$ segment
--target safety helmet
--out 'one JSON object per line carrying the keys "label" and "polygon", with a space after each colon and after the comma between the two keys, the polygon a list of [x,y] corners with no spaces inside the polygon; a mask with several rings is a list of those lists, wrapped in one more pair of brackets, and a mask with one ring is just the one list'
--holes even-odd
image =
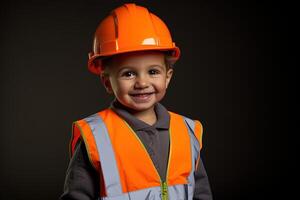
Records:
{"label": "safety helmet", "polygon": [[[88,68],[92,73],[99,75],[102,71],[102,63],[101,58],[112,56],[118,54],[136,51],[153,50],[170,51],[173,58],[174,62],[180,57],[180,51],[173,41],[167,26],[160,18],[147,10],[147,8],[130,3],[131,4],[125,4],[115,9],[105,18],[101,21],[95,32],[93,46],[93,51],[89,53]],[[96,58],[100,58],[98,62],[94,62]]]}

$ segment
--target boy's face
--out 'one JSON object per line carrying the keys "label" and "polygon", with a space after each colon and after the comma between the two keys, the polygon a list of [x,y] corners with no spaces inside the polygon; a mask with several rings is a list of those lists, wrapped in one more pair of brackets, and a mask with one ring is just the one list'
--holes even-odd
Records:
{"label": "boy's face", "polygon": [[147,111],[153,109],[155,103],[159,102],[164,96],[172,75],[173,71],[172,69],[166,69],[164,54],[161,52],[155,52],[150,51],[146,52],[135,52],[114,56],[109,66],[107,66],[107,71],[108,75],[102,75],[101,78],[104,85],[108,92],[113,93],[120,103],[127,107],[134,112],[138,112]]}

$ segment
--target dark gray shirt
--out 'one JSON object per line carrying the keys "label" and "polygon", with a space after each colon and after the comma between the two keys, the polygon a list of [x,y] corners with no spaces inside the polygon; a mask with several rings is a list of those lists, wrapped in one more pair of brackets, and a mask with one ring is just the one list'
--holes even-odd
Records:
{"label": "dark gray shirt", "polygon": [[[170,116],[165,107],[158,103],[155,106],[155,111],[157,119],[156,124],[150,125],[136,118],[128,112],[124,106],[115,100],[111,105],[111,109],[127,122],[139,137],[149,154],[162,180],[166,180],[166,175],[169,150],[169,133],[168,133],[170,121]],[[73,156],[70,161],[65,180],[64,192],[61,197],[61,200],[93,200],[98,198],[99,194],[99,175],[90,164],[85,147],[83,142],[79,142]],[[212,196],[208,178],[201,159],[195,174],[195,183],[194,200],[211,200]]]}

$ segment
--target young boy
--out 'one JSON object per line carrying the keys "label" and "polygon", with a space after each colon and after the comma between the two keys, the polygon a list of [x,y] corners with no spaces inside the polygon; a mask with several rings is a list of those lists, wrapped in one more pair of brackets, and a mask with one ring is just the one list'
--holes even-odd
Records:
{"label": "young boy", "polygon": [[202,127],[199,121],[194,121],[186,117],[167,111],[165,107],[159,103],[164,96],[173,74],[173,65],[180,55],[179,49],[173,42],[168,29],[164,22],[145,8],[134,4],[125,4],[112,11],[110,15],[101,22],[95,33],[94,46],[93,52],[89,56],[89,70],[95,74],[99,75],[107,92],[113,94],[115,98],[110,107],[73,124],[73,136],[71,142],[71,158],[66,177],[64,192],[60,199],[68,199],[89,200],[94,199],[117,200],[174,200],[197,199],[208,200],[212,198],[209,182],[200,155],[200,151],[202,144]]}

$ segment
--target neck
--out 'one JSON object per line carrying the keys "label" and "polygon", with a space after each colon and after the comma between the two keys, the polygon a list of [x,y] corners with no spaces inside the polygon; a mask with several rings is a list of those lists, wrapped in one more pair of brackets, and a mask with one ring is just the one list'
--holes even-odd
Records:
{"label": "neck", "polygon": [[132,115],[133,115],[140,120],[150,125],[156,124],[155,123],[157,120],[156,113],[155,115],[154,107],[152,108],[144,111],[138,112],[133,112]]}

